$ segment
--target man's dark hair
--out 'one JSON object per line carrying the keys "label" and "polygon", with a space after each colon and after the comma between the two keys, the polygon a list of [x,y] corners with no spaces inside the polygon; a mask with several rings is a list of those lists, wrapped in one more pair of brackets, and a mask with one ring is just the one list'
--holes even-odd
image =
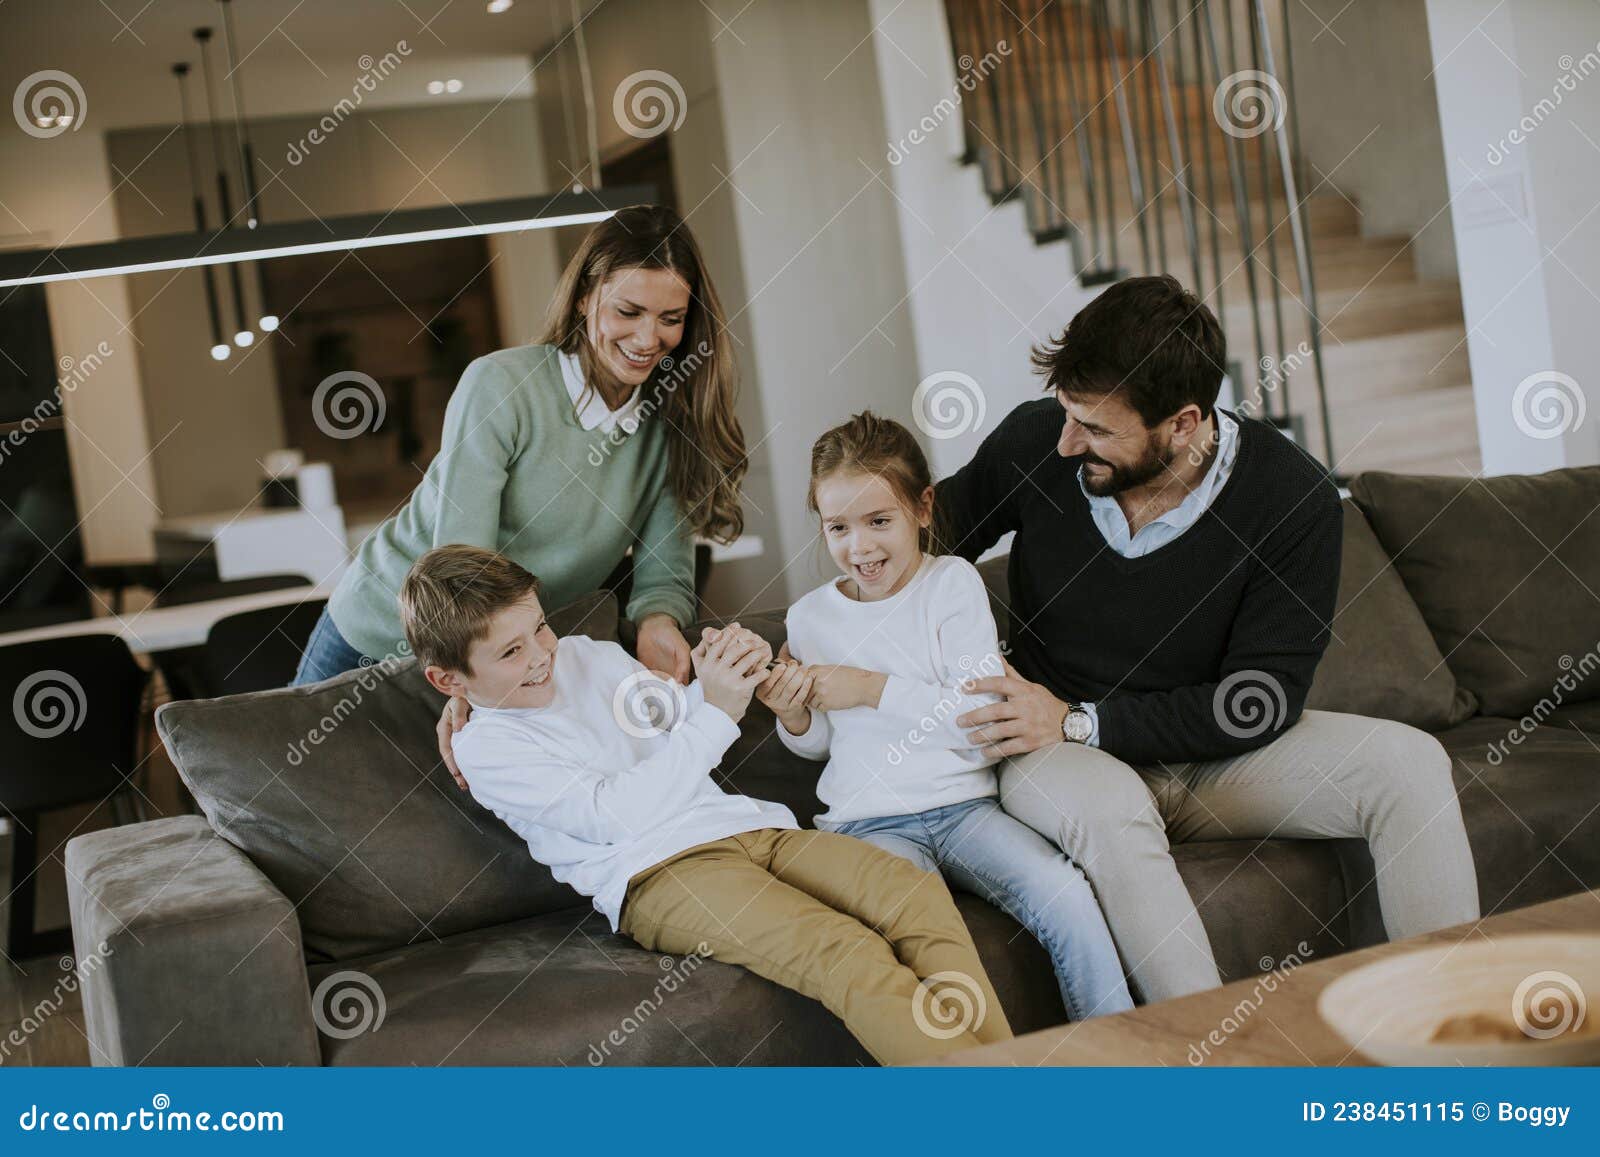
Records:
{"label": "man's dark hair", "polygon": [[1032,364],[1045,378],[1046,388],[1071,396],[1097,396],[1120,391],[1148,427],[1170,417],[1188,403],[1198,404],[1204,418],[1211,416],[1225,371],[1226,340],[1214,313],[1171,276],[1142,276],[1114,283],[1074,316],[1058,339],[1033,347]]}

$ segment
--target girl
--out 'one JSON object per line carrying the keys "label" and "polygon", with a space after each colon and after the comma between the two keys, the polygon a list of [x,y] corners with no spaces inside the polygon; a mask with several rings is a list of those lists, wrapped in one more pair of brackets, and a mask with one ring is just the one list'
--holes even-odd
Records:
{"label": "girl", "polygon": [[[473,362],[450,398],[440,452],[403,508],[364,540],[314,631],[294,682],[313,682],[404,650],[396,593],[413,562],[432,547],[460,543],[500,551],[543,578],[552,607],[600,585],[635,543],[633,589],[626,613],[638,626],[637,655],[641,662],[685,682],[690,676],[690,648],[681,630],[697,616],[693,582],[693,535],[729,541],[743,529],[738,491],[746,468],[744,437],[734,412],[735,368],[719,299],[692,235],[674,211],[656,205],[621,210],[591,230],[557,284],[541,343],[494,352]],[[451,699],[440,724],[441,751],[450,767],[449,734],[468,718],[465,699]]]}
{"label": "girl", "polygon": [[998,640],[983,581],[970,562],[931,554],[934,492],[924,454],[904,426],[866,412],[824,434],[813,446],[809,508],[818,515],[829,552],[845,577],[820,586],[789,608],[787,648],[758,695],[776,713],[779,738],[790,750],[814,760],[828,759],[817,790],[828,810],[814,822],[822,830],[854,835],[943,874],[950,884],[988,898],[1031,932],[1050,953],[1067,1012],[1073,1021],[1132,1008],[1132,1000],[1103,914],[1081,870],[1040,834],[1000,810],[993,764],[954,723],[957,717],[994,699],[965,692],[968,680],[1003,673]]}

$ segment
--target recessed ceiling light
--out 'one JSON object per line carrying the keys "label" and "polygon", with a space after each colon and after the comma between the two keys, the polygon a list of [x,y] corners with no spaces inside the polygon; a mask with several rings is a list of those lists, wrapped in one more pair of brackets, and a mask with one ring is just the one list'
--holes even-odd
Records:
{"label": "recessed ceiling light", "polygon": [[447,92],[452,94],[462,92],[463,84],[459,79],[451,78],[446,83],[445,87]]}
{"label": "recessed ceiling light", "polygon": [[438,80],[428,81],[427,88],[428,93],[432,95],[439,95],[445,91],[445,85],[443,81]]}
{"label": "recessed ceiling light", "polygon": [[497,14],[505,12],[512,6],[513,0],[489,0],[487,7],[488,14]]}

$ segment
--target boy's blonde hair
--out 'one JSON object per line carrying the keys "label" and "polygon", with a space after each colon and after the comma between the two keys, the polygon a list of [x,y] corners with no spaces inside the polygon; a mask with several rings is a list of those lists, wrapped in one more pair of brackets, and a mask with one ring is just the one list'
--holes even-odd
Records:
{"label": "boy's blonde hair", "polygon": [[406,575],[399,596],[401,618],[408,643],[419,662],[470,676],[469,654],[472,644],[486,636],[492,615],[532,595],[541,596],[540,580],[518,563],[500,553],[468,545],[456,544],[432,549],[417,560]]}

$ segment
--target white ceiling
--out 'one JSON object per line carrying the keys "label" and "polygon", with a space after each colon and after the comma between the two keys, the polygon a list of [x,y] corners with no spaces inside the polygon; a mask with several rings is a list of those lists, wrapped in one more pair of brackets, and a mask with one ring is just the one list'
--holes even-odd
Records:
{"label": "white ceiling", "polygon": [[[325,111],[352,89],[375,62],[392,52],[399,63],[361,99],[364,106],[387,107],[449,100],[478,101],[530,94],[534,82],[557,83],[547,69],[534,70],[540,56],[571,29],[573,0],[517,0],[506,13],[489,15],[484,0],[232,0],[244,102],[250,117]],[[87,108],[83,129],[100,132],[134,125],[174,123],[178,100],[170,66],[181,59],[192,64],[191,101],[201,102],[195,27],[212,26],[211,61],[224,110],[232,109],[226,91],[221,9],[216,0],[0,0],[0,96],[11,96],[27,76],[47,68],[66,72],[81,84]],[[432,97],[426,91],[429,80],[461,79],[459,94]],[[604,0],[580,0],[585,12]]]}

